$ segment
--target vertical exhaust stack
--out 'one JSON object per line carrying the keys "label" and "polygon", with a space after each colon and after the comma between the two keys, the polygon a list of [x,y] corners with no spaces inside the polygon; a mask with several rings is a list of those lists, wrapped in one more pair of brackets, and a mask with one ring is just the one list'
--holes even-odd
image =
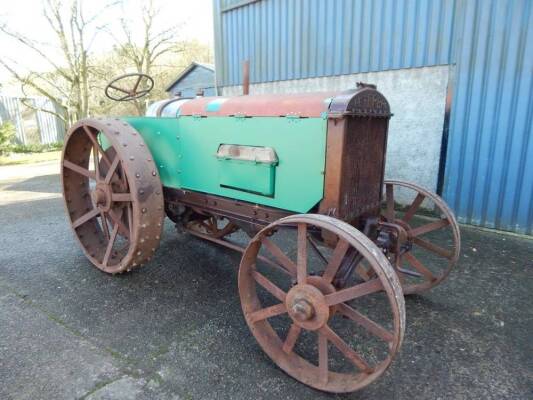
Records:
{"label": "vertical exhaust stack", "polygon": [[243,88],[243,95],[248,95],[249,93],[249,87],[250,83],[249,76],[249,70],[250,64],[249,60],[244,60],[243,63],[243,84],[242,82]]}

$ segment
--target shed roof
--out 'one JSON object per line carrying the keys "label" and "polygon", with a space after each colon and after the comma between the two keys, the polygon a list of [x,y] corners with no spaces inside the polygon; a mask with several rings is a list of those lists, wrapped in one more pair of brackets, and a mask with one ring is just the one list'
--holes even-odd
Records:
{"label": "shed roof", "polygon": [[179,82],[183,79],[193,70],[198,67],[206,69],[212,72],[214,72],[215,69],[213,64],[203,63],[197,62],[193,62],[181,72],[176,79],[169,84],[166,88],[165,91],[169,91]]}

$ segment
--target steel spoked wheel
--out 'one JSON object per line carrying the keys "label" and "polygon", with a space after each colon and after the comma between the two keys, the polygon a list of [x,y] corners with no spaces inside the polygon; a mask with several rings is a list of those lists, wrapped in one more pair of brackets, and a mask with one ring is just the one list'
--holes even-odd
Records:
{"label": "steel spoked wheel", "polygon": [[428,290],[437,285],[445,279],[456,264],[460,253],[460,230],[454,215],[442,198],[414,184],[401,181],[385,181],[385,197],[382,209],[382,220],[399,226],[403,237],[397,247],[391,252],[389,256],[399,275],[405,294],[418,293]]}
{"label": "steel spoked wheel", "polygon": [[191,221],[187,223],[187,229],[194,232],[212,237],[217,239],[222,238],[233,233],[237,230],[237,226],[235,224],[223,217],[211,216],[204,219],[196,219]]}
{"label": "steel spoked wheel", "polygon": [[[330,217],[309,214],[290,216],[277,221],[262,230],[252,239],[243,256],[239,272],[239,293],[245,318],[254,336],[262,348],[279,367],[296,379],[319,390],[337,393],[355,391],[369,384],[379,377],[391,363],[403,340],[405,321],[403,294],[397,276],[382,252],[364,235],[348,224]],[[355,274],[341,287],[336,286],[337,277],[346,275],[347,270],[354,271],[363,264],[375,274],[373,279],[361,282]],[[317,245],[316,238],[325,233],[338,239],[334,250]],[[261,251],[278,263],[281,268],[273,268],[270,263],[261,262],[258,256]]]}
{"label": "steel spoked wheel", "polygon": [[157,170],[150,153],[141,136],[127,123],[119,119],[87,119],[77,122],[68,132],[62,155],[62,181],[64,200],[73,230],[85,254],[94,265],[103,271],[110,273],[119,273],[140,266],[151,258],[159,244],[164,216],[162,187]]}

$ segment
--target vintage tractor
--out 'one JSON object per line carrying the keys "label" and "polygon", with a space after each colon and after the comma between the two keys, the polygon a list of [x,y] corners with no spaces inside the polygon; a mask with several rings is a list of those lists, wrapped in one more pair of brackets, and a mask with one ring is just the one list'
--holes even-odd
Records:
{"label": "vintage tractor", "polygon": [[[224,97],[175,98],[154,103],[146,117],[88,118],[73,124],[66,137],[62,160],[62,181],[65,204],[74,234],[90,262],[106,273],[114,274],[132,270],[149,262],[159,245],[166,214],[182,231],[243,253],[238,274],[239,293],[245,319],[260,346],[279,367],[296,379],[316,389],[331,392],[356,391],[377,379],[387,368],[401,347],[405,326],[404,294],[420,293],[442,283],[458,260],[460,249],[460,231],[453,214],[440,197],[411,183],[383,180],[390,107],[386,99],[373,85],[359,84],[355,89],[342,92]],[[109,96],[121,101],[134,99],[147,93],[146,75],[132,75],[135,80],[127,90],[122,79],[114,80],[105,91]]]}

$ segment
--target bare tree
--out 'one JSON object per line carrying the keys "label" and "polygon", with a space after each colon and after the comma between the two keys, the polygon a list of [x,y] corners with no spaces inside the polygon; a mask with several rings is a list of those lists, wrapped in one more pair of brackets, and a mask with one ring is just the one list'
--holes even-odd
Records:
{"label": "bare tree", "polygon": [[[46,97],[61,107],[62,113],[53,113],[68,123],[87,116],[89,112],[89,90],[88,79],[90,73],[89,56],[90,47],[95,37],[102,28],[96,25],[98,14],[86,17],[83,10],[82,0],[69,0],[67,5],[61,0],[43,0],[43,15],[54,34],[54,43],[46,45],[19,32],[13,31],[5,24],[0,25],[0,32],[11,37],[44,61],[52,72],[44,73],[30,69],[23,73],[21,66],[12,60],[0,57],[0,64],[4,66],[21,85],[24,94],[28,89]],[[59,55],[60,59],[54,59],[54,55]],[[51,47],[52,51],[47,51],[47,47]],[[106,8],[115,4],[111,2]],[[41,110],[47,112],[52,112],[48,110]]]}
{"label": "bare tree", "polygon": [[[184,43],[177,40],[178,35],[179,25],[163,27],[158,22],[158,18],[161,14],[161,10],[155,6],[153,0],[143,2],[141,12],[142,26],[140,38],[134,36],[131,27],[140,25],[134,21],[131,21],[124,18],[120,20],[121,26],[121,33],[120,37],[109,31],[116,42],[117,50],[121,56],[131,63],[138,73],[151,74],[159,59],[164,55],[170,53],[178,54],[183,52],[185,49]],[[146,108],[146,99],[134,102],[138,113],[142,115]]]}

